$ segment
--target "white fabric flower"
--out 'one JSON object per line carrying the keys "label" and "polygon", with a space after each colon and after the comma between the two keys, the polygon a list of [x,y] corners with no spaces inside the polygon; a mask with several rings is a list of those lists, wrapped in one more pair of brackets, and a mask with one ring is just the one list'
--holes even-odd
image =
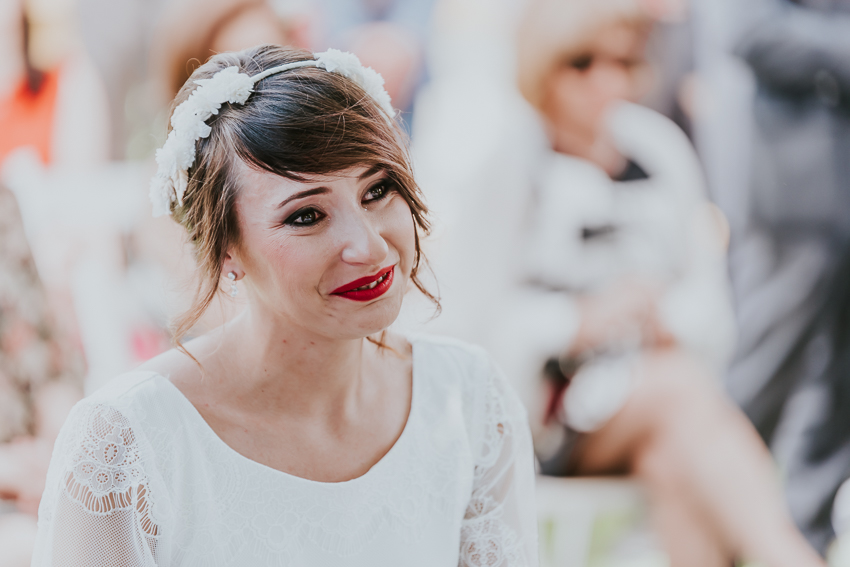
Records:
{"label": "white fabric flower", "polygon": [[342,75],[350,79],[360,86],[379,106],[385,112],[389,118],[393,118],[396,113],[392,106],[390,98],[384,87],[385,82],[382,76],[370,67],[364,67],[357,56],[348,52],[344,52],[334,49],[330,49],[324,52],[316,54],[316,66]]}
{"label": "white fabric flower", "polygon": [[171,119],[172,129],[163,147],[156,152],[158,171],[151,183],[150,194],[154,216],[159,216],[169,213],[172,203],[182,204],[184,194],[188,186],[188,169],[195,163],[195,146],[198,139],[209,137],[212,128],[205,121],[217,114],[223,103],[244,104],[253,90],[254,81],[249,75],[240,72],[237,66],[231,66],[218,72],[210,78],[194,81],[198,86],[187,99],[174,110]]}

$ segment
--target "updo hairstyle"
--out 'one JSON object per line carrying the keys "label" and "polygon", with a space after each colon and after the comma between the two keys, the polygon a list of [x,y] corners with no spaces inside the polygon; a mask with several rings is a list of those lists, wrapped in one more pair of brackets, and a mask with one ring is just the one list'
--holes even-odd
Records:
{"label": "updo hairstyle", "polygon": [[[424,287],[416,275],[422,258],[419,235],[428,233],[427,209],[413,175],[405,137],[395,121],[390,121],[371,97],[358,85],[342,75],[319,68],[307,66],[274,74],[258,82],[245,104],[223,104],[218,114],[207,121],[212,130],[210,136],[197,140],[195,162],[188,172],[188,185],[182,205],[171,204],[172,217],[185,228],[194,249],[200,277],[192,306],[174,322],[173,337],[177,345],[197,322],[214,299],[219,289],[223,266],[228,249],[239,244],[240,234],[235,205],[238,190],[237,159],[249,166],[300,182],[358,167],[383,169],[409,206],[415,225],[415,253],[411,280],[431,301],[437,301]],[[240,52],[217,54],[195,70],[180,90],[172,104],[172,110],[187,99],[196,87],[195,81],[209,78],[226,67],[237,66],[241,72],[252,76],[272,67],[315,58],[309,51],[263,44]]]}

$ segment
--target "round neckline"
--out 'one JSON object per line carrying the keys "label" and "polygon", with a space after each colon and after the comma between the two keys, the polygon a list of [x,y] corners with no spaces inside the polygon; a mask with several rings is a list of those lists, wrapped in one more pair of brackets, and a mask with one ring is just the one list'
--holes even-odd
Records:
{"label": "round neckline", "polygon": [[326,487],[342,486],[362,481],[367,477],[373,476],[375,471],[384,467],[394,454],[400,451],[399,447],[404,443],[408,443],[407,438],[411,436],[412,423],[417,406],[417,392],[419,380],[417,374],[417,342],[408,337],[404,337],[411,344],[411,392],[410,405],[407,418],[401,433],[386,453],[365,472],[359,476],[344,481],[332,482],[319,481],[295,475],[275,468],[245,456],[225,442],[208,423],[190,400],[171,381],[168,377],[152,370],[154,375],[163,379],[176,396],[180,399],[180,403],[187,405],[192,419],[196,419],[207,435],[214,439],[214,443],[233,455],[238,459],[277,475],[299,482]]}

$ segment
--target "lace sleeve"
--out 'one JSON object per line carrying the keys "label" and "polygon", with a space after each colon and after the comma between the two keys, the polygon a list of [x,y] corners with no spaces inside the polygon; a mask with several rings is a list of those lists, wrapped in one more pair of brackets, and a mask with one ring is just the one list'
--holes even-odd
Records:
{"label": "lace sleeve", "polygon": [[483,434],[477,455],[472,495],[463,520],[461,532],[460,567],[537,567],[537,523],[535,505],[533,449],[525,411],[499,371],[490,363],[489,368],[489,388],[478,416],[483,416]]}
{"label": "lace sleeve", "polygon": [[157,557],[161,529],[153,519],[151,493],[136,434],[126,416],[112,407],[92,403],[86,400],[74,408],[57,440],[48,475],[46,489],[40,505],[36,549],[32,563],[33,567],[84,565],[135,567],[154,567],[159,564]]}

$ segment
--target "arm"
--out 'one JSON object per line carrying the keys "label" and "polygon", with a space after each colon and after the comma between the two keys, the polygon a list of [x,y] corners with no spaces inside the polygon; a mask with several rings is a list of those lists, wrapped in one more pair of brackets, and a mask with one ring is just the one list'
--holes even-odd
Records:
{"label": "arm", "polygon": [[460,567],[529,567],[537,565],[537,524],[535,503],[533,454],[530,435],[524,409],[501,375],[491,363],[488,368],[489,388],[485,402],[477,417],[482,434],[477,451],[472,494],[461,526]]}
{"label": "arm", "polygon": [[801,7],[788,2],[774,2],[774,8],[752,28],[735,50],[750,66],[761,83],[772,88],[796,95],[814,94],[817,90],[819,81],[833,81],[842,96],[850,95],[850,14],[815,10]]}
{"label": "arm", "polygon": [[39,526],[33,567],[91,565],[133,567],[154,567],[162,564],[156,552],[161,546],[162,531],[153,516],[153,497],[149,484],[149,465],[142,457],[137,437],[139,430],[133,428],[125,416],[113,408],[92,403],[86,400],[75,407],[57,440],[48,474],[47,485],[39,510]]}

